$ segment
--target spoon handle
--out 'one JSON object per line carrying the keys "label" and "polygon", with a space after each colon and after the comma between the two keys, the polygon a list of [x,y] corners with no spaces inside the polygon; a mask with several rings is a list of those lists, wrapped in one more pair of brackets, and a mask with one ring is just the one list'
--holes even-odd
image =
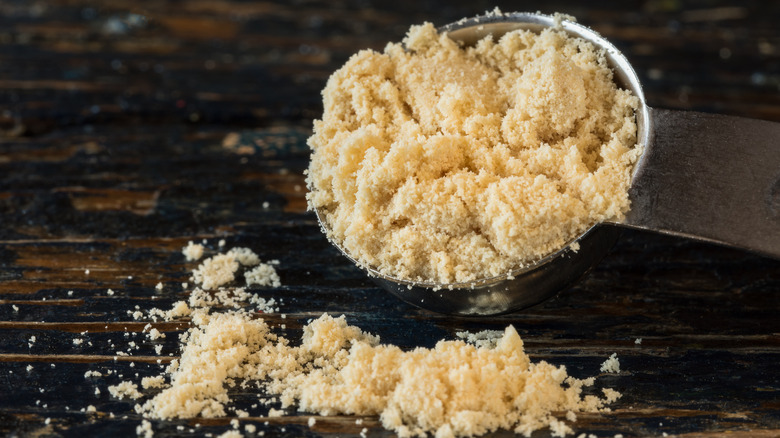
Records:
{"label": "spoon handle", "polygon": [[630,191],[631,209],[621,225],[723,244],[748,250],[780,259],[780,123],[729,116],[649,108],[651,121],[650,142],[637,166]]}

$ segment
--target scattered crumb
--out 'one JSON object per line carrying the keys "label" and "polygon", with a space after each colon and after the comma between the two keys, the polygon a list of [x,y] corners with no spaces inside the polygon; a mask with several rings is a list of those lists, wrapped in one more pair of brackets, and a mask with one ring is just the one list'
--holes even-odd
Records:
{"label": "scattered crumb", "polygon": [[238,431],[234,430],[230,430],[223,433],[216,438],[243,438],[243,435]]}
{"label": "scattered crumb", "polygon": [[152,438],[154,435],[150,422],[146,420],[142,420],[142,424],[136,427],[136,434],[145,438]]}
{"label": "scattered crumb", "polygon": [[164,287],[162,283],[160,282],[159,281],[155,287],[156,290],[161,291],[162,291]]}
{"label": "scattered crumb", "polygon": [[239,267],[239,263],[233,255],[225,254],[219,254],[205,260],[192,272],[193,276],[192,278],[196,284],[200,284],[203,289],[208,290],[214,289],[218,287],[233,281],[235,277],[235,273]]}
{"label": "scattered crumb", "polygon": [[109,296],[113,296],[115,293],[112,289],[108,289],[107,291],[107,295]]}
{"label": "scattered crumb", "polygon": [[610,388],[603,388],[602,391],[605,396],[607,403],[612,403],[619,399],[622,395],[622,394]]}
{"label": "scattered crumb", "polygon": [[316,418],[314,417],[309,417],[308,420],[308,425],[309,427],[313,427],[316,423]]}
{"label": "scattered crumb", "polygon": [[196,261],[200,259],[203,255],[205,249],[203,245],[199,244],[189,241],[186,247],[182,248],[182,252],[185,257],[187,261]]}
{"label": "scattered crumb", "polygon": [[225,255],[232,257],[243,266],[254,266],[260,263],[260,260],[256,253],[247,248],[237,247],[228,251]]}
{"label": "scattered crumb", "polygon": [[484,330],[479,332],[473,333],[465,331],[456,332],[456,336],[466,342],[474,345],[478,347],[489,348],[494,347],[504,334],[504,332],[499,330]]}
{"label": "scattered crumb", "polygon": [[244,274],[247,286],[252,285],[279,287],[281,286],[281,281],[274,267],[269,264],[262,263]]}
{"label": "scattered crumb", "polygon": [[19,311],[19,307],[15,305],[12,305],[12,308],[14,312],[18,312]]}
{"label": "scattered crumb", "polygon": [[158,329],[154,328],[152,328],[149,332],[148,336],[150,340],[154,340],[166,338],[165,334],[161,333]]}
{"label": "scattered crumb", "polygon": [[119,399],[129,398],[134,400],[142,397],[142,394],[139,392],[136,384],[129,381],[124,381],[116,385],[110,386],[108,388],[111,395]]}
{"label": "scattered crumb", "polygon": [[248,433],[252,434],[256,432],[256,426],[252,424],[246,424],[244,427],[245,431]]}
{"label": "scattered crumb", "polygon": [[88,407],[87,405],[85,412],[90,413],[95,413],[96,411],[96,410],[95,406],[91,405],[89,405]]}
{"label": "scattered crumb", "polygon": [[142,380],[141,385],[144,389],[157,388],[162,388],[167,386],[163,377],[161,376],[152,376],[148,377],[144,377]]}
{"label": "scattered crumb", "polygon": [[635,344],[639,345],[640,344],[642,343],[642,338],[638,338],[635,340]]}
{"label": "scattered crumb", "polygon": [[601,365],[600,370],[601,372],[614,373],[620,373],[620,364],[616,353],[614,353]]}

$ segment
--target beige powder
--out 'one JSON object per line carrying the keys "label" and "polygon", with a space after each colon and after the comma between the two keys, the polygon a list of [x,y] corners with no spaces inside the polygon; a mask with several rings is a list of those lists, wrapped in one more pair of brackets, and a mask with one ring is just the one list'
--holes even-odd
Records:
{"label": "beige powder", "polygon": [[502,274],[554,252],[595,223],[622,217],[629,207],[627,193],[632,165],[642,151],[636,142],[635,110],[640,102],[627,91],[617,89],[603,55],[590,44],[552,28],[537,34],[526,31],[510,32],[497,41],[488,38],[469,48],[462,48],[444,35],[439,35],[431,24],[413,26],[402,44],[389,44],[382,53],[362,50],[331,76],[324,91],[324,113],[308,142],[313,151],[307,179],[309,207],[323,213],[329,236],[362,264],[398,278],[444,283],[463,282]]}
{"label": "beige powder", "polygon": [[130,381],[123,381],[118,384],[108,387],[109,393],[114,397],[121,399],[125,398],[136,399],[142,397],[142,394],[139,392],[136,384]]}
{"label": "beige powder", "polygon": [[[272,334],[266,322],[241,312],[211,314],[207,324],[192,329],[179,361],[170,366],[170,386],[136,408],[147,417],[160,419],[226,416],[229,402],[228,389],[238,383],[261,384],[267,392],[278,395],[283,408],[297,406],[298,410],[326,415],[378,415],[383,425],[403,437],[430,434],[438,436],[472,436],[506,428],[527,435],[546,426],[558,437],[573,431],[569,425],[554,416],[554,412],[594,412],[608,410],[605,405],[620,396],[615,390],[604,389],[605,398],[582,395],[582,387],[593,385],[593,379],[580,380],[569,377],[565,369],[544,362],[532,363],[523,350],[523,342],[511,325],[492,347],[480,347],[460,341],[441,341],[432,349],[419,348],[406,352],[394,346],[380,344],[378,338],[347,324],[345,319],[324,315],[305,326],[300,346],[291,346],[289,340]],[[271,408],[267,416],[283,416],[284,411]]]}
{"label": "beige powder", "polygon": [[185,257],[187,261],[196,261],[200,259],[203,255],[205,249],[203,245],[199,244],[189,241],[186,247],[182,248],[182,253]]}
{"label": "beige powder", "polygon": [[[583,394],[583,388],[593,386],[595,378],[580,380],[568,376],[565,368],[543,362],[532,363],[524,351],[522,339],[511,325],[503,331],[460,332],[455,335],[462,340],[441,341],[432,349],[421,348],[405,351],[393,345],[381,344],[379,338],[348,324],[344,316],[337,318],[325,314],[305,325],[301,340],[292,340],[275,334],[267,322],[257,317],[256,308],[245,304],[264,305],[265,311],[275,311],[273,299],[263,300],[239,287],[206,292],[198,288],[191,292],[189,306],[183,301],[175,302],[172,311],[157,310],[153,316],[169,320],[189,315],[192,327],[180,336],[181,356],[173,360],[162,375],[142,378],[140,384],[149,394],[139,393],[137,384],[127,381],[108,388],[111,395],[118,398],[143,399],[134,408],[147,419],[204,418],[231,416],[246,417],[251,413],[233,407],[230,391],[256,391],[268,417],[285,417],[291,409],[321,415],[377,416],[383,426],[403,437],[429,435],[441,437],[478,435],[505,428],[528,436],[537,429],[548,428],[554,437],[570,434],[578,412],[608,411],[607,405],[620,398],[620,393],[610,388],[603,388],[603,397]],[[150,422],[144,422],[138,429],[144,433],[152,433]]]}

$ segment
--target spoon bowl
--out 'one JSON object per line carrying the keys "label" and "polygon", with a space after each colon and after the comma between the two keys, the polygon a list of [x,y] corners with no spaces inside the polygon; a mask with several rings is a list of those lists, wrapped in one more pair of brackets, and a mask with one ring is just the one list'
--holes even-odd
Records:
{"label": "spoon bowl", "polygon": [[[448,24],[438,30],[467,46],[489,35],[497,39],[508,32],[520,29],[538,32],[556,25],[571,36],[581,38],[603,50],[617,86],[630,91],[641,101],[635,115],[637,123],[637,143],[644,145],[644,152],[634,167],[629,195],[633,206],[623,222],[596,224],[561,249],[535,262],[503,275],[465,283],[446,284],[414,282],[385,275],[356,261],[336,242],[332,240],[345,256],[368,271],[369,276],[383,288],[406,302],[428,310],[451,315],[480,316],[508,313],[538,304],[574,284],[601,260],[618,238],[622,227],[643,229],[741,248],[780,259],[780,123],[690,112],[652,109],[647,104],[637,75],[626,58],[611,43],[589,28],[559,17],[535,13],[492,13]],[[323,211],[316,210],[317,216],[324,233],[328,234],[327,220]]]}

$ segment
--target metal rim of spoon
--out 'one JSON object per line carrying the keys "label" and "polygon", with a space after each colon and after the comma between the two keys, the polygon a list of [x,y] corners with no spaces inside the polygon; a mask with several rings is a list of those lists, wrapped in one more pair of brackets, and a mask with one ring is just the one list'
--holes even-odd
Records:
{"label": "metal rim of spoon", "polygon": [[[465,283],[442,284],[408,281],[387,276],[355,260],[336,241],[330,240],[350,260],[368,271],[369,276],[384,289],[409,303],[434,312],[463,316],[486,316],[513,312],[539,303],[574,284],[600,261],[618,238],[622,227],[648,230],[742,249],[780,259],[780,123],[714,114],[658,109],[647,106],[639,79],[629,62],[611,43],[592,30],[575,22],[539,13],[490,14],[466,19],[440,27],[454,40],[470,45],[491,34],[496,40],[511,30],[524,29],[536,32],[558,25],[570,35],[584,39],[604,50],[618,86],[630,91],[642,101],[637,112],[638,142],[646,147],[634,169],[629,196],[631,208],[623,221],[597,224],[556,252],[534,263],[503,275]],[[316,209],[318,221],[324,232],[328,234],[324,213]],[[580,246],[577,251],[571,250],[574,242]]]}

